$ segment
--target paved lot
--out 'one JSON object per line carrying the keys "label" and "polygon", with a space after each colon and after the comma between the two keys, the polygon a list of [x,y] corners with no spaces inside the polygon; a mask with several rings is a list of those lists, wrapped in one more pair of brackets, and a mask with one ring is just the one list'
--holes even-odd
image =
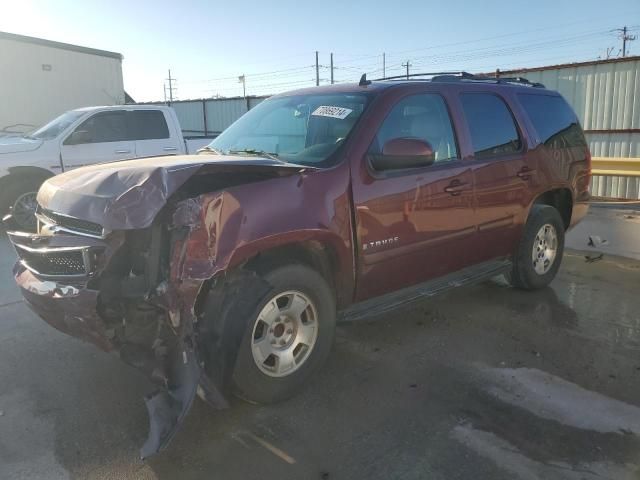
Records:
{"label": "paved lot", "polygon": [[[583,252],[567,252],[561,272],[552,287],[535,293],[518,292],[497,281],[465,288],[372,321],[342,325],[330,362],[302,395],[278,406],[258,407],[236,402],[228,412],[214,412],[198,401],[169,450],[144,464],[136,461],[136,452],[146,436],[147,420],[141,396],[153,388],[142,376],[113,357],[55,331],[34,316],[20,300],[9,276],[14,256],[3,239],[0,248],[0,479],[55,479],[503,479],[639,479],[640,466],[640,262],[608,255],[618,248],[613,243],[602,261],[586,264]],[[584,234],[599,226],[612,212],[596,211],[568,243],[580,249]],[[623,237],[640,233],[632,228]]]}

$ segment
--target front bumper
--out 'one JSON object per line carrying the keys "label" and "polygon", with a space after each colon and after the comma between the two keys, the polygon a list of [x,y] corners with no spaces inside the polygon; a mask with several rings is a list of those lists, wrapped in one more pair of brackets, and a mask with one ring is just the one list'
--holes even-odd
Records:
{"label": "front bumper", "polygon": [[14,267],[14,277],[28,306],[38,315],[49,324],[63,333],[76,337],[93,344],[102,350],[108,352],[113,350],[114,346],[104,323],[97,313],[98,291],[87,289],[81,285],[67,285],[57,281],[40,279],[19,261]]}
{"label": "front bumper", "polygon": [[[194,400],[199,386],[203,389],[204,399],[217,408],[227,408],[227,403],[216,385],[203,375],[191,319],[181,309],[180,297],[170,283],[163,288],[164,294],[154,293],[155,304],[150,315],[148,309],[143,314],[131,313],[123,306],[120,316],[105,312],[105,293],[103,281],[110,263],[125,244],[124,232],[114,232],[104,239],[68,234],[44,235],[8,232],[19,258],[13,269],[14,277],[28,306],[49,324],[61,332],[91,343],[106,352],[118,351],[122,360],[147,374],[160,388],[145,398],[150,424],[148,438],[140,452],[143,459],[165,449],[180,427]],[[138,299],[126,298],[122,304],[130,307],[132,301],[148,305],[147,297]],[[115,282],[119,290],[128,291],[126,284],[130,279],[126,276]],[[179,326],[171,325],[170,315],[184,319]]]}

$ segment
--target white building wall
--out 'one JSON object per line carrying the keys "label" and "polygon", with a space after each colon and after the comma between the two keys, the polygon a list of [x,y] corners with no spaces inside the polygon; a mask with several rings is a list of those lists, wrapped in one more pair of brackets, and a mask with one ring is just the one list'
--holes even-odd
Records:
{"label": "white building wall", "polygon": [[59,48],[0,37],[0,81],[2,104],[0,111],[0,133],[4,130],[22,132],[30,130],[47,122],[67,110],[86,106],[124,104],[124,92],[121,59]]}

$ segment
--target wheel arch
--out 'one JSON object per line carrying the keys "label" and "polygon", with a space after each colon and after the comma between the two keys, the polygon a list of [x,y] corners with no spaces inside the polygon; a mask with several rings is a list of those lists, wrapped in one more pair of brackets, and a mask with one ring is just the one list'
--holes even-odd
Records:
{"label": "wheel arch", "polygon": [[559,212],[566,230],[568,229],[571,223],[571,219],[573,210],[573,198],[572,191],[566,187],[558,187],[546,191],[537,196],[530,206],[529,211],[530,213],[533,205],[540,204],[551,206],[555,208]]}
{"label": "wheel arch", "polygon": [[301,263],[317,271],[327,282],[335,294],[338,308],[348,305],[352,299],[354,286],[353,272],[346,268],[347,261],[336,246],[328,238],[321,239],[310,239],[294,241],[284,241],[280,243],[273,244],[273,239],[268,240],[269,246],[264,248],[254,245],[250,255],[245,255],[241,252],[237,252],[229,261],[226,267],[204,283],[196,300],[194,311],[200,313],[211,288],[214,288],[217,279],[223,276],[232,276],[237,271],[241,270],[255,273],[259,276],[274,268],[293,263]]}

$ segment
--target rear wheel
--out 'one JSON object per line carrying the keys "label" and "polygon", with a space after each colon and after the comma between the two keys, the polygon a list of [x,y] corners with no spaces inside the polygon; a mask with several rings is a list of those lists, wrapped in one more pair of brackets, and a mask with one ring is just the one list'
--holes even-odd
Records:
{"label": "rear wheel", "polygon": [[21,177],[9,181],[4,187],[0,193],[0,205],[3,209],[3,215],[10,212],[12,216],[12,221],[16,227],[22,230],[34,231],[36,227],[36,220],[35,213],[37,205],[36,196],[42,182],[42,178]]}
{"label": "rear wheel", "polygon": [[534,205],[532,209],[524,229],[524,233],[517,251],[513,260],[513,267],[510,277],[512,285],[516,287],[529,290],[542,288],[548,285],[556,275],[560,265],[563,253],[565,228],[561,216],[555,208],[547,205]]}
{"label": "rear wheel", "polygon": [[235,393],[241,398],[254,403],[271,403],[289,398],[302,388],[309,376],[322,365],[330,353],[335,331],[336,310],[333,292],[321,275],[307,266],[295,264],[277,268],[265,274],[264,279],[273,287],[261,301],[249,321],[239,350],[232,379]]}

